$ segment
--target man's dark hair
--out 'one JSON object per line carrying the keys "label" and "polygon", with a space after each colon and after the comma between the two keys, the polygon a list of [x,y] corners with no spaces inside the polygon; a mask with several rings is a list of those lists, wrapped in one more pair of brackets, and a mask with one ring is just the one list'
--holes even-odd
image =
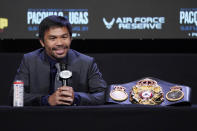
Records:
{"label": "man's dark hair", "polygon": [[39,39],[43,41],[44,43],[44,36],[45,32],[51,28],[52,27],[67,27],[67,28],[69,32],[70,37],[72,37],[72,27],[68,20],[69,19],[64,18],[66,17],[58,16],[56,16],[52,15],[54,16],[49,16],[42,20],[42,21],[39,26]]}

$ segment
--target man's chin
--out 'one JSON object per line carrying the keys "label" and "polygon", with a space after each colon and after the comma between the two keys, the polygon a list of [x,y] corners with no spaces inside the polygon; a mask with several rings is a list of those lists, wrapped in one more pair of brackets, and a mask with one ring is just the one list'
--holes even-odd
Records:
{"label": "man's chin", "polygon": [[65,57],[67,55],[56,55],[55,58],[57,59],[61,59]]}

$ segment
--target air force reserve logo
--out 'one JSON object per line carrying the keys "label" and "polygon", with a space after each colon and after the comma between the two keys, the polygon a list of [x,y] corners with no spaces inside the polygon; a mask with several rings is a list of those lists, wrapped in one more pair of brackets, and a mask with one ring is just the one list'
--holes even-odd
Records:
{"label": "air force reserve logo", "polygon": [[155,16],[157,17],[116,17],[118,18],[114,17],[110,20],[112,21],[107,20],[103,16],[103,21],[105,25],[108,30],[112,29],[112,27],[114,28],[113,26],[119,30],[161,30],[162,28],[162,26],[165,22],[165,17],[159,17]]}
{"label": "air force reserve logo", "polygon": [[7,27],[8,27],[8,19],[6,18],[0,18],[0,30],[2,30]]}
{"label": "air force reserve logo", "polygon": [[104,17],[103,20],[103,21],[107,29],[111,29],[115,21],[115,18],[111,18],[113,19],[109,22],[108,23]]}

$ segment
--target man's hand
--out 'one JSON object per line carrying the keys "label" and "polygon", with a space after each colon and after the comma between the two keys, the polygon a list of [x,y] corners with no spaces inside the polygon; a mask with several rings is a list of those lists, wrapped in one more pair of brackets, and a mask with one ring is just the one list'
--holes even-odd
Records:
{"label": "man's hand", "polygon": [[74,91],[72,87],[67,86],[63,86],[59,88],[58,87],[58,91],[57,89],[51,96],[49,96],[48,102],[51,106],[62,105],[71,105],[73,103],[74,99]]}

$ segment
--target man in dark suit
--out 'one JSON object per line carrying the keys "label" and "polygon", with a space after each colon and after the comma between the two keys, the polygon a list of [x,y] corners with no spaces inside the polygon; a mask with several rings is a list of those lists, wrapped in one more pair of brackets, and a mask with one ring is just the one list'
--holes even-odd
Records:
{"label": "man in dark suit", "polygon": [[[86,55],[80,53],[74,50],[70,49],[72,38],[72,28],[70,24],[66,18],[58,16],[49,16],[43,20],[40,24],[39,29],[39,36],[40,42],[43,48],[34,51],[29,53],[25,54],[23,58],[20,66],[15,77],[15,80],[22,80],[24,83],[24,105],[34,106],[43,106],[72,105],[93,105],[104,104],[104,93],[106,88],[106,84],[93,58]],[[58,88],[56,83],[58,68],[56,68],[57,63],[65,63],[67,70],[72,71],[72,76],[67,81],[67,86],[60,85]],[[12,90],[11,96],[12,98],[13,92]]]}

